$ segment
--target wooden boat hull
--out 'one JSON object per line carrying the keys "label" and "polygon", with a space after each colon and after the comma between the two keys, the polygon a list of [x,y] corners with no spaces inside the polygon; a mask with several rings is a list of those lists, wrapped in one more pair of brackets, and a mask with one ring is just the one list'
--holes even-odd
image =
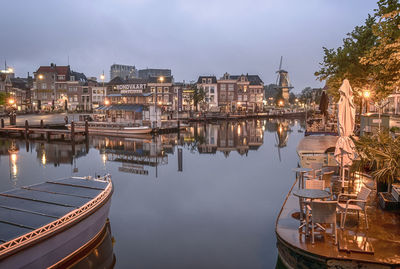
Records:
{"label": "wooden boat hull", "polygon": [[27,235],[22,236],[14,240],[16,244],[12,245],[9,241],[5,243],[0,250],[0,268],[46,268],[55,264],[64,259],[89,242],[102,230],[107,220],[111,202],[111,197],[113,190],[111,181],[109,186],[97,196],[84,205],[60,218],[52,225],[44,226]]}

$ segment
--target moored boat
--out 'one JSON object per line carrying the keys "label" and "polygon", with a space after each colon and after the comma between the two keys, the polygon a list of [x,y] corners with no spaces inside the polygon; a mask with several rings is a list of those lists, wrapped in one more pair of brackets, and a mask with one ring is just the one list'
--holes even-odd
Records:
{"label": "moored boat", "polygon": [[328,135],[315,135],[311,136],[305,136],[299,143],[297,147],[297,152],[300,159],[300,163],[301,167],[305,167],[310,168],[312,163],[321,163],[325,166],[337,166],[337,163],[334,158],[333,154],[336,143],[338,136]]}
{"label": "moored boat", "polygon": [[[138,134],[147,134],[152,132],[152,128],[145,126],[128,126],[123,124],[102,122],[88,122],[88,130],[89,134],[103,135],[120,136],[128,136]],[[85,131],[85,123],[77,122],[74,127],[76,131]],[[71,124],[67,124],[67,128],[71,130]]]}
{"label": "moored boat", "polygon": [[106,224],[113,191],[113,187],[110,175],[98,178],[84,177],[74,177],[45,182],[0,193],[0,268],[44,268],[49,267],[69,258],[73,253],[89,244],[103,229]]}

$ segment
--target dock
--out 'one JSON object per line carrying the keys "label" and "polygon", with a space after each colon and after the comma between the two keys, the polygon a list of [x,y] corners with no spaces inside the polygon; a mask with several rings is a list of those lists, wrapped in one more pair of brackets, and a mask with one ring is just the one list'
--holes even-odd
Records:
{"label": "dock", "polygon": [[56,140],[65,141],[65,140],[73,142],[88,138],[88,129],[86,128],[82,131],[75,130],[73,121],[71,124],[72,127],[71,130],[65,129],[56,129],[46,128],[41,124],[42,127],[37,128],[33,128],[29,125],[28,121],[25,121],[25,126],[23,127],[8,126],[4,126],[3,121],[0,127],[0,136],[7,137],[18,137],[27,139],[35,137],[45,138],[47,141]]}
{"label": "dock", "polygon": [[[311,236],[307,236],[298,229],[300,224],[299,215],[299,200],[291,193],[297,186],[297,182],[294,183],[286,198],[280,213],[276,222],[276,230],[277,244],[279,256],[283,264],[288,268],[382,268],[400,268],[400,215],[398,211],[383,211],[377,204],[376,187],[373,180],[369,179],[368,177],[362,176],[357,184],[363,184],[372,190],[367,206],[368,221],[369,229],[366,229],[365,225],[360,216],[360,221],[357,220],[357,214],[352,214],[348,216],[344,229],[338,228],[338,245],[334,245],[334,239],[331,233],[331,229],[327,227],[327,232],[322,234],[324,236],[316,236],[315,244],[311,244]],[[340,214],[336,220],[340,221]]]}

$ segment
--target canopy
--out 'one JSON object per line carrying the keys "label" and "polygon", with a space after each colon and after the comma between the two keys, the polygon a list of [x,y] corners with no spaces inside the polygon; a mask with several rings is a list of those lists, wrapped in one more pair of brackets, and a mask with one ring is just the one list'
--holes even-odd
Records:
{"label": "canopy", "polygon": [[334,155],[337,162],[341,164],[342,170],[342,177],[343,179],[342,184],[344,184],[344,179],[343,166],[349,166],[352,164],[352,160],[355,159],[355,145],[350,137],[353,133],[355,125],[355,108],[353,100],[353,92],[349,82],[346,78],[342,84],[339,90],[340,94],[340,99],[338,103],[338,123],[339,137],[336,143],[335,151]]}

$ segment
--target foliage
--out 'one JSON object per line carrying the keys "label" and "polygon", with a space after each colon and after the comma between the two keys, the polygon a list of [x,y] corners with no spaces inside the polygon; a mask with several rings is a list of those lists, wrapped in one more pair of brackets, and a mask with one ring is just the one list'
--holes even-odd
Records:
{"label": "foliage", "polygon": [[6,93],[4,92],[0,92],[0,105],[6,105],[6,102],[8,97]]}
{"label": "foliage", "polygon": [[377,23],[373,25],[373,33],[377,38],[377,43],[365,56],[360,59],[361,64],[366,66],[371,65],[374,69],[373,80],[377,95],[377,99],[381,99],[390,94],[400,86],[400,8],[400,4],[398,1],[388,0],[382,0],[378,2],[379,8],[376,15],[377,15],[379,19]]}
{"label": "foliage", "polygon": [[396,178],[400,175],[400,137],[394,138],[387,132],[381,132],[372,136],[363,136],[358,140],[354,141],[362,163],[367,164],[372,171],[371,174],[376,181],[389,184],[393,183]]}
{"label": "foliage", "polygon": [[315,74],[320,81],[325,80],[329,90],[329,94],[333,95],[337,99],[339,98],[339,94],[338,90],[344,79],[347,78],[355,91],[357,92],[361,91],[367,85],[368,79],[371,75],[371,70],[369,65],[360,64],[359,58],[364,56],[375,45],[377,37],[373,33],[372,28],[375,22],[375,18],[368,14],[368,17],[365,21],[365,25],[360,26],[356,26],[352,32],[347,34],[347,37],[343,39],[343,45],[336,49],[323,48],[324,52],[323,62],[319,64],[322,66]]}
{"label": "foliage", "polygon": [[[328,49],[324,47],[324,57],[320,70],[314,73],[320,81],[325,80],[330,92],[328,93],[338,98],[339,96],[338,90],[344,78],[348,78],[357,98],[363,89],[373,89],[374,98],[380,100],[386,97],[393,92],[393,90],[400,86],[400,42],[399,38],[400,34],[399,28],[400,22],[400,3],[396,0],[379,0],[374,16],[368,15],[364,25],[358,26],[343,39],[343,45],[336,49]],[[361,101],[359,97],[357,101]]]}
{"label": "foliage", "polygon": [[319,103],[322,93],[323,89],[319,88],[317,88],[305,87],[300,94],[299,99],[301,102],[306,103],[309,101],[312,102]]}
{"label": "foliage", "polygon": [[197,88],[194,84],[192,87],[193,93],[192,98],[194,106],[197,112],[198,108],[198,104],[200,104],[205,101],[205,92],[203,88]]}

